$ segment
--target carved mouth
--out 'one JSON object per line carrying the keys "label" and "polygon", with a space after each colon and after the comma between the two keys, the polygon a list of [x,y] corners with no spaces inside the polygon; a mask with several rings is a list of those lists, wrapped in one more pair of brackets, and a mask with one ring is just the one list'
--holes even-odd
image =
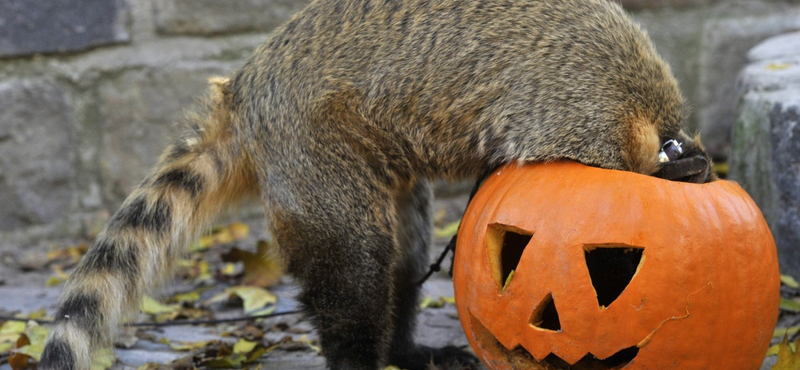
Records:
{"label": "carved mouth", "polygon": [[609,370],[622,369],[634,359],[638,353],[639,347],[633,346],[622,350],[604,359],[600,359],[589,353],[574,364],[571,365],[557,356],[553,354],[548,355],[544,360],[540,362],[546,364],[555,369],[574,370]]}
{"label": "carved mouth", "polygon": [[503,355],[508,363],[514,368],[518,368],[522,369],[529,368],[531,363],[543,365],[542,369],[555,370],[619,370],[624,368],[633,361],[638,354],[639,348],[635,346],[623,349],[612,355],[604,359],[600,359],[589,352],[582,358],[574,364],[570,364],[556,355],[551,353],[541,361],[537,361],[524,347],[518,346],[512,350],[506,349],[482,324],[479,320],[469,313],[470,324],[474,337],[480,344],[483,348]]}

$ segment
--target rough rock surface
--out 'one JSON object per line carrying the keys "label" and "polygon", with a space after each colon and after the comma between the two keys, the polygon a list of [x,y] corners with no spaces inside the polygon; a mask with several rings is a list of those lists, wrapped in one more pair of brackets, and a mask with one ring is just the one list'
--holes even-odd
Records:
{"label": "rough rock surface", "polygon": [[0,82],[0,169],[0,231],[57,221],[72,209],[70,202],[74,172],[74,155],[72,151],[73,133],[72,120],[65,95],[58,87],[43,81],[17,81]]}
{"label": "rough rock surface", "polygon": [[791,46],[800,43],[800,32],[771,38],[753,49],[748,55],[753,62],[743,70],[738,83],[740,100],[737,119],[734,127],[730,163],[730,178],[739,182],[751,195],[762,210],[769,223],[776,240],[782,272],[800,277],[800,195],[800,50]]}
{"label": "rough rock surface", "polygon": [[97,46],[130,41],[127,25],[130,21],[128,9],[124,0],[69,0],[47,1],[11,0],[0,0],[0,57],[18,56],[39,53],[58,53],[79,51]]}
{"label": "rough rock surface", "polygon": [[155,0],[157,30],[164,34],[182,34],[207,35],[245,31],[263,31],[272,29],[308,4],[310,0],[230,0],[222,2],[217,0]]}

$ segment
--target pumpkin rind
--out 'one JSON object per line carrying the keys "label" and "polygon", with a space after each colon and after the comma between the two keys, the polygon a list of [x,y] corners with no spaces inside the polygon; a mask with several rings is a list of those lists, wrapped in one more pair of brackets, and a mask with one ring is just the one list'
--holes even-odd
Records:
{"label": "pumpkin rind", "polygon": [[[514,359],[515,367],[509,365],[509,351],[521,346],[538,361],[552,353],[571,364],[590,353],[603,359],[625,348],[639,346],[637,356],[623,369],[759,369],[768,347],[777,318],[780,284],[775,244],[768,227],[755,203],[736,182],[720,181],[704,184],[672,182],[629,172],[599,169],[570,162],[556,162],[547,164],[507,165],[490,176],[471,202],[460,227],[454,269],[454,282],[459,316],[470,343],[487,366],[494,369],[518,368],[529,362],[531,369],[547,369],[533,361]],[[644,248],[638,270],[623,292],[607,307],[600,307],[584,259],[586,250],[613,246]],[[533,234],[507,287],[500,289],[487,244],[487,227],[496,224],[507,225]],[[561,331],[542,330],[530,324],[532,312],[551,293],[560,319]],[[474,319],[483,327],[473,331]],[[492,338],[478,337],[489,332]]]}

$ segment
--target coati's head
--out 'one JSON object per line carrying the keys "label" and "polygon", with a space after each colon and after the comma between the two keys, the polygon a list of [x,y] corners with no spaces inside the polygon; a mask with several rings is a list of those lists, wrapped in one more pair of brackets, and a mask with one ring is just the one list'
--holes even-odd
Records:
{"label": "coati's head", "polygon": [[681,130],[675,138],[663,138],[663,142],[661,150],[659,153],[659,169],[654,175],[660,178],[677,181],[697,183],[702,183],[714,181],[718,179],[713,169],[713,162],[703,147],[701,142],[699,136],[691,137]]}

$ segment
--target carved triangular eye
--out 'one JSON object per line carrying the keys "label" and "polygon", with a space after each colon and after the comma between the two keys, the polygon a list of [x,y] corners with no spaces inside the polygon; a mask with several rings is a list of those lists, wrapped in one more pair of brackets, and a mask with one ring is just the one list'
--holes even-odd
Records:
{"label": "carved triangular eye", "polygon": [[561,329],[560,321],[559,317],[552,294],[548,294],[537,306],[531,317],[530,324],[535,327],[542,329],[554,331],[560,331]]}
{"label": "carved triangular eye", "polygon": [[489,226],[487,234],[487,246],[490,259],[492,263],[493,274],[501,292],[505,287],[510,281],[509,278],[517,268],[525,248],[532,238],[532,233],[513,226],[498,224],[493,224]]}
{"label": "carved triangular eye", "polygon": [[639,267],[642,261],[643,249],[626,246],[603,246],[591,249],[587,248],[585,251],[585,258],[592,283],[597,295],[598,303],[601,307],[607,307],[618,298],[631,281]]}

